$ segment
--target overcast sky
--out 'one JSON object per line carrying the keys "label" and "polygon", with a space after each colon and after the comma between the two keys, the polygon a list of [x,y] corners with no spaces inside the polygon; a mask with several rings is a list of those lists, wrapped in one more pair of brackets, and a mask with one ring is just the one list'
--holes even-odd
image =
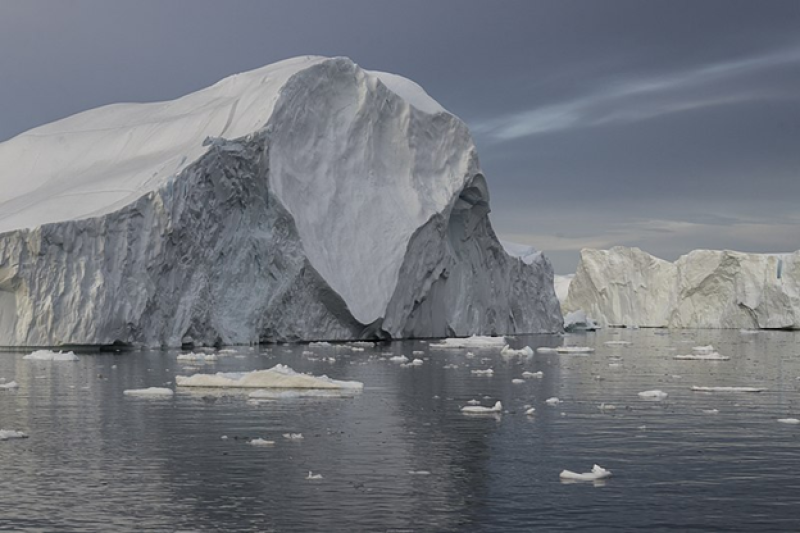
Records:
{"label": "overcast sky", "polygon": [[365,68],[395,72],[417,81],[439,102],[470,125],[490,187],[493,225],[501,238],[534,245],[549,255],[558,273],[574,272],[581,247],[636,246],[668,260],[695,248],[723,248],[757,252],[786,251],[800,249],[800,1],[737,0],[595,1],[346,0],[228,1],[0,0],[0,142],[37,125],[108,103],[168,100],[209,85],[225,76],[301,54],[346,55]]}

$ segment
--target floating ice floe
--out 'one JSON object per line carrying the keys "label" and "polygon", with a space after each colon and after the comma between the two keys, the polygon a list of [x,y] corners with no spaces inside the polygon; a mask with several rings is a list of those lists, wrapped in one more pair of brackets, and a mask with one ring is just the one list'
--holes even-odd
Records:
{"label": "floating ice floe", "polygon": [[540,347],[535,351],[538,353],[557,353],[557,352],[556,348],[548,347]]}
{"label": "floating ice floe", "polygon": [[609,368],[618,368],[622,366],[620,363],[610,363],[608,364]]}
{"label": "floating ice floe", "polygon": [[528,346],[518,350],[510,348],[510,346],[506,344],[501,350],[501,355],[505,357],[523,356],[528,357],[534,354],[533,350]]}
{"label": "floating ice floe", "polygon": [[475,375],[490,376],[492,376],[494,373],[493,369],[479,370],[481,369],[474,369],[476,370],[471,370],[471,373]]}
{"label": "floating ice floe", "polygon": [[305,398],[339,398],[355,396],[362,391],[359,389],[325,389],[303,388],[286,389],[280,388],[272,388],[270,389],[258,389],[253,391],[248,394],[249,401],[253,404],[257,405],[264,402]]}
{"label": "floating ice floe", "polygon": [[794,418],[782,418],[776,420],[780,423],[789,424],[800,424],[800,419]]}
{"label": "floating ice floe", "polygon": [[708,353],[704,353],[686,354],[673,356],[675,360],[686,360],[709,361],[726,361],[730,359],[730,357],[722,355],[716,352],[712,352]]}
{"label": "floating ice floe", "polygon": [[11,382],[0,384],[0,389],[7,389],[5,390],[15,389],[19,387],[18,383],[15,381],[11,381]]}
{"label": "floating ice floe", "polygon": [[214,387],[299,389],[334,389],[363,390],[363,383],[355,381],[341,381],[332,379],[325,376],[315,376],[296,372],[288,366],[279,364],[270,369],[249,372],[235,373],[195,374],[191,376],[176,376],[176,382],[177,386],[196,387]]}
{"label": "floating ice floe", "polygon": [[607,341],[603,343],[604,345],[609,346],[627,346],[632,344],[632,343],[628,341],[617,340],[613,340],[611,341]]}
{"label": "floating ice floe", "polygon": [[218,351],[219,356],[220,355],[231,355],[236,354],[239,352],[235,349],[231,349],[227,348],[229,349],[222,349]]}
{"label": "floating ice floe", "polygon": [[706,409],[702,410],[703,415],[704,414],[713,415],[719,414],[719,410],[717,409]]}
{"label": "floating ice floe", "polygon": [[526,379],[535,378],[543,378],[543,372],[541,371],[533,372],[527,371],[525,371],[521,373],[522,377]]}
{"label": "floating ice floe", "polygon": [[446,338],[437,343],[431,343],[430,346],[437,348],[459,349],[466,348],[476,349],[491,348],[500,348],[506,345],[505,337],[500,337],[480,336],[474,335],[474,336],[462,338]]}
{"label": "floating ice floe", "polygon": [[525,383],[525,381],[524,379],[516,378],[514,379],[512,379],[512,384],[521,384]]}
{"label": "floating ice floe", "polygon": [[502,413],[502,403],[498,400],[493,407],[486,407],[478,405],[468,405],[461,408],[461,411],[466,414],[487,414]]}
{"label": "floating ice floe", "polygon": [[612,404],[606,404],[603,402],[597,407],[602,411],[609,411],[616,410],[616,406]]}
{"label": "floating ice floe", "polygon": [[753,329],[744,329],[744,328],[739,330],[740,334],[749,335],[755,334],[759,334],[761,330]]}
{"label": "floating ice floe", "polygon": [[425,351],[415,350],[413,352],[412,350],[412,355],[424,355]]}
{"label": "floating ice floe", "polygon": [[323,478],[322,474],[314,474],[313,472],[309,470],[306,479],[311,480],[318,480],[323,479]]}
{"label": "floating ice floe", "polygon": [[174,395],[174,391],[172,389],[159,387],[149,387],[151,388],[137,389],[132,389],[124,390],[123,394],[128,396],[149,397],[170,397]]}
{"label": "floating ice floe", "polygon": [[13,430],[6,430],[0,429],[0,441],[3,441],[11,439],[15,439],[28,438],[28,435],[22,432]]}
{"label": "floating ice floe", "polygon": [[471,405],[480,405],[480,401],[475,399],[472,399],[466,402],[468,403],[466,404]]}
{"label": "floating ice floe", "polygon": [[552,397],[545,400],[545,404],[552,406],[556,406],[562,403],[560,399],[556,397]]}
{"label": "floating ice floe", "polygon": [[420,359],[416,358],[410,362],[409,365],[414,366],[419,366],[424,364],[424,361]]}
{"label": "floating ice floe", "polygon": [[55,352],[48,350],[37,350],[23,357],[24,360],[51,361],[78,361],[78,357],[72,352]]}
{"label": "floating ice floe", "polygon": [[719,386],[717,387],[703,386],[692,386],[691,389],[692,391],[703,392],[749,392],[756,393],[765,391],[766,389],[762,388],[752,387]]}
{"label": "floating ice floe", "polygon": [[286,439],[291,440],[303,440],[304,436],[300,433],[285,433],[281,436]]}
{"label": "floating ice floe", "polygon": [[329,347],[333,345],[329,342],[325,341],[319,341],[317,342],[313,342],[309,343],[309,346],[316,347]]}
{"label": "floating ice floe", "polygon": [[595,464],[593,467],[591,472],[585,473],[578,473],[568,470],[564,470],[561,472],[559,477],[564,480],[583,481],[593,481],[607,478],[612,475],[611,471],[605,469]]}
{"label": "floating ice floe", "polygon": [[639,391],[638,396],[644,399],[662,400],[668,397],[668,393],[660,390],[650,390],[646,391],[640,392]]}
{"label": "floating ice floe", "polygon": [[190,353],[180,354],[176,357],[178,361],[203,362],[216,362],[218,359],[217,355],[212,353],[206,354],[207,353],[202,353],[188,352]]}
{"label": "floating ice floe", "polygon": [[350,342],[346,344],[350,347],[359,347],[363,348],[370,347],[375,347],[377,343],[373,342],[363,341],[353,341],[355,342]]}
{"label": "floating ice floe", "polygon": [[527,416],[531,416],[535,415],[535,408],[531,407],[525,411],[525,413]]}
{"label": "floating ice floe", "polygon": [[560,354],[581,353],[591,353],[595,351],[592,347],[578,346],[562,346],[557,348],[556,346],[555,351]]}
{"label": "floating ice floe", "polygon": [[249,441],[249,444],[253,446],[265,446],[263,447],[273,446],[276,442],[260,438],[256,438]]}
{"label": "floating ice floe", "polygon": [[412,470],[407,472],[409,473],[407,474],[414,475],[431,475],[431,472],[426,470]]}
{"label": "floating ice floe", "polygon": [[696,346],[692,348],[692,351],[697,354],[710,354],[715,352],[713,345],[708,345],[704,346]]}
{"label": "floating ice floe", "polygon": [[399,363],[404,364],[402,363],[406,363],[410,360],[406,357],[407,356],[401,355],[397,356],[389,357],[389,361],[395,363]]}

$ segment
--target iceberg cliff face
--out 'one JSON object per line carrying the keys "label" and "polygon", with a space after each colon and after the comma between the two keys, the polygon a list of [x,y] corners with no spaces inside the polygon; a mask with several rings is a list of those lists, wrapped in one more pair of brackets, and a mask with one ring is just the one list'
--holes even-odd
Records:
{"label": "iceberg cliff face", "polygon": [[610,250],[582,250],[580,263],[563,306],[566,311],[582,310],[604,325],[685,328],[739,328],[800,329],[800,252],[789,254],[753,254],[728,251],[698,250],[683,256],[673,263],[656,258],[636,248],[615,247]]}
{"label": "iceberg cliff face", "polygon": [[398,76],[364,70],[345,58],[297,58],[233,77],[173,102],[107,106],[32,130],[0,145],[0,346],[122,343],[176,346],[189,336],[198,344],[231,344],[257,341],[373,338],[560,331],[562,322],[548,261],[540,255],[522,261],[505,253],[488,222],[489,194],[468,129],[412,82]]}

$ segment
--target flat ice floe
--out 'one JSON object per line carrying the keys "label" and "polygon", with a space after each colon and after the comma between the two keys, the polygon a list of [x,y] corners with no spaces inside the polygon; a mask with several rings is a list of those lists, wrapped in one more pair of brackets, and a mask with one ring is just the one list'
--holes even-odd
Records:
{"label": "flat ice floe", "polygon": [[209,354],[199,353],[189,352],[191,353],[180,354],[176,357],[178,361],[202,362],[216,362],[218,359],[217,355],[213,354]]}
{"label": "flat ice floe", "polygon": [[11,389],[15,389],[19,387],[18,383],[15,381],[10,381],[12,382],[4,383],[0,384],[0,389],[5,389],[7,390]]}
{"label": "flat ice floe", "polygon": [[462,413],[469,414],[493,414],[502,412],[502,403],[498,400],[493,407],[488,407],[477,405],[468,405],[461,408]]}
{"label": "flat ice floe", "polygon": [[173,389],[158,387],[148,387],[150,388],[138,389],[132,389],[124,390],[123,394],[128,396],[147,397],[152,397],[154,398],[159,397],[163,398],[168,397],[172,397],[174,393]]}
{"label": "flat ice floe", "polygon": [[542,371],[533,372],[527,371],[525,371],[521,373],[522,377],[526,379],[535,378],[543,378],[544,375]]}
{"label": "flat ice floe", "polygon": [[546,404],[550,406],[556,406],[563,402],[558,398],[556,397],[552,397],[545,400]]}
{"label": "flat ice floe", "polygon": [[0,441],[8,440],[13,439],[28,438],[28,435],[22,432],[13,430],[6,430],[0,429]]}
{"label": "flat ice floe", "polygon": [[725,361],[730,360],[730,357],[722,355],[716,352],[711,353],[693,354],[687,354],[677,355],[672,359],[679,360],[709,361]]}
{"label": "flat ice floe", "polygon": [[631,342],[627,341],[617,341],[611,340],[613,341],[607,341],[603,343],[604,345],[609,346],[628,346],[632,344]]}
{"label": "flat ice floe", "polygon": [[389,358],[389,361],[395,363],[404,364],[408,362],[409,360],[406,356],[402,355],[397,355],[399,356],[394,356]]}
{"label": "flat ice floe", "polygon": [[23,357],[24,360],[51,361],[78,361],[78,357],[72,352],[55,352],[48,350],[37,350]]}
{"label": "flat ice floe", "polygon": [[722,386],[712,387],[713,386],[692,386],[691,389],[692,391],[703,392],[749,392],[756,393],[765,391],[766,389],[762,388],[752,387]]}
{"label": "flat ice floe", "polygon": [[794,418],[780,418],[782,419],[777,419],[778,422],[786,424],[800,424],[800,419]]}
{"label": "flat ice floe", "polygon": [[649,390],[647,391],[639,392],[638,396],[644,399],[662,400],[668,397],[668,395],[666,392],[659,390]]}
{"label": "flat ice floe", "polygon": [[265,447],[272,446],[276,443],[273,441],[260,438],[257,438],[250,441],[249,440],[249,444],[253,446],[263,446]]}
{"label": "flat ice floe", "polygon": [[561,472],[559,477],[563,480],[582,481],[594,481],[607,478],[612,475],[611,471],[605,469],[595,464],[593,467],[591,472],[585,473],[578,473],[568,470],[564,470]]}
{"label": "flat ice floe", "polygon": [[562,346],[560,347],[556,347],[555,351],[560,354],[579,353],[591,353],[595,351],[592,347],[578,346]]}
{"label": "flat ice floe", "polygon": [[436,348],[459,349],[467,348],[474,349],[497,348],[501,348],[507,344],[505,337],[475,336],[460,338],[446,338],[437,343],[431,343],[430,346]]}
{"label": "flat ice floe", "polygon": [[363,383],[355,381],[341,381],[332,379],[326,376],[316,376],[298,373],[286,365],[279,364],[270,369],[236,373],[196,374],[189,376],[176,376],[176,382],[177,386],[194,387],[219,387],[242,388],[284,389],[334,389],[359,390],[363,389]]}
{"label": "flat ice floe", "polygon": [[493,369],[488,369],[484,370],[478,369],[474,369],[476,370],[471,370],[471,373],[475,375],[490,376],[492,376],[494,373]]}

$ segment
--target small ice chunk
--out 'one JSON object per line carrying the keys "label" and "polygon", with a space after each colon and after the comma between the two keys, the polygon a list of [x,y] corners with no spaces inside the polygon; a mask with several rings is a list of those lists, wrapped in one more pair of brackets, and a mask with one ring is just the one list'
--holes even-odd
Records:
{"label": "small ice chunk", "polygon": [[472,399],[466,402],[468,403],[466,404],[471,405],[480,405],[480,401],[475,399]]}
{"label": "small ice chunk", "polygon": [[303,440],[304,436],[300,433],[285,433],[281,436],[286,439],[291,440]]}
{"label": "small ice chunk", "polygon": [[419,366],[424,364],[424,361],[420,359],[416,358],[409,363],[412,366]]}
{"label": "small ice chunk", "polygon": [[410,470],[409,472],[408,470],[408,474],[413,475],[431,475],[431,472],[426,470]]}
{"label": "small ice chunk", "polygon": [[474,369],[476,370],[471,370],[471,373],[475,375],[490,376],[492,376],[494,373],[493,369],[479,370],[481,369]]}
{"label": "small ice chunk", "polygon": [[750,335],[755,334],[759,334],[760,332],[760,330],[746,329],[742,328],[744,329],[740,329],[740,334]]}
{"label": "small ice chunk", "polygon": [[468,351],[465,355],[466,358],[474,358],[475,356],[476,355],[472,352]]}
{"label": "small ice chunk", "polygon": [[28,435],[22,432],[13,430],[8,430],[0,429],[0,441],[8,440],[11,439],[15,439],[28,438]]}
{"label": "small ice chunk", "polygon": [[713,345],[707,345],[705,346],[696,346],[692,348],[692,351],[697,354],[710,354],[715,352]]}
{"label": "small ice chunk", "polygon": [[710,361],[726,361],[730,359],[730,357],[722,355],[716,352],[710,352],[704,353],[686,354],[673,356],[675,360],[687,360]]}
{"label": "small ice chunk", "polygon": [[406,363],[410,360],[406,357],[407,356],[401,355],[397,356],[389,357],[389,361],[395,363],[399,363],[404,364],[402,363]]}
{"label": "small ice chunk", "polygon": [[78,361],[78,357],[72,352],[55,352],[48,350],[37,350],[23,357],[24,360],[51,361]]}
{"label": "small ice chunk", "polygon": [[415,350],[413,352],[412,350],[412,355],[424,355],[425,351]]}
{"label": "small ice chunk", "polygon": [[279,364],[270,369],[249,372],[235,373],[195,374],[191,376],[176,376],[176,382],[177,386],[199,387],[267,388],[298,389],[340,389],[359,390],[363,389],[363,383],[355,381],[341,381],[332,379],[325,376],[315,376],[296,372],[288,366]]}
{"label": "small ice chunk", "polygon": [[548,347],[540,347],[536,349],[537,353],[557,353],[557,349],[556,348]]}
{"label": "small ice chunk", "polygon": [[567,470],[563,470],[560,474],[560,478],[565,480],[584,481],[593,481],[607,478],[611,476],[611,472],[595,464],[593,467],[591,472],[585,473],[578,473]]}
{"label": "small ice chunk", "polygon": [[516,378],[514,379],[512,379],[512,384],[521,384],[525,383],[525,381],[524,379]]}
{"label": "small ice chunk", "polygon": [[174,395],[174,391],[172,389],[159,387],[149,387],[151,388],[139,389],[132,389],[124,390],[123,394],[128,396],[149,397],[170,397]]}
{"label": "small ice chunk", "polygon": [[306,479],[311,480],[318,480],[323,479],[323,478],[322,474],[314,474],[313,472],[309,470]]}
{"label": "small ice chunk", "polygon": [[430,347],[452,349],[471,348],[475,349],[498,348],[506,345],[505,337],[498,337],[480,336],[474,335],[474,336],[463,338],[446,338],[437,343],[431,343]]}
{"label": "small ice chunk", "polygon": [[332,346],[332,344],[328,342],[324,341],[319,341],[317,342],[313,342],[309,343],[309,346],[314,347],[328,347]]}
{"label": "small ice chunk", "polygon": [[639,392],[638,395],[641,398],[645,399],[658,400],[662,400],[668,397],[668,393],[660,390],[649,390],[647,391]]}
{"label": "small ice chunk", "polygon": [[555,348],[555,351],[560,354],[581,353],[590,353],[595,351],[592,347],[578,346],[562,346]]}
{"label": "small ice chunk", "polygon": [[227,435],[223,435],[222,437],[221,435],[221,440],[228,440],[228,436]]}
{"label": "small ice chunk", "polygon": [[706,409],[701,411],[705,414],[714,415],[719,414],[719,410],[717,409]]}
{"label": "small ice chunk", "polygon": [[528,416],[533,416],[535,413],[535,408],[531,407],[525,411],[525,414]]}
{"label": "small ice chunk", "polygon": [[608,364],[609,368],[618,368],[622,366],[620,363],[610,363]]}
{"label": "small ice chunk", "polygon": [[523,356],[528,357],[534,354],[533,350],[528,346],[518,350],[510,348],[510,346],[506,344],[501,350],[501,355],[505,357]]}
{"label": "small ice chunk", "polygon": [[800,424],[800,419],[794,418],[780,418],[782,419],[777,419],[778,422],[786,424]]}
{"label": "small ice chunk", "polygon": [[691,389],[692,391],[703,392],[750,392],[755,393],[762,392],[767,389],[762,388],[752,387],[721,386],[717,387],[703,386],[692,386]]}
{"label": "small ice chunk", "polygon": [[204,353],[200,353],[190,352],[188,353],[180,354],[176,357],[178,361],[184,361],[199,362],[203,363],[208,362],[214,362],[218,360],[217,355],[210,353],[208,354]]}
{"label": "small ice chunk", "polygon": [[443,365],[444,370],[445,369],[454,369],[458,368],[458,365],[456,364],[447,364]]}
{"label": "small ice chunk", "polygon": [[598,407],[599,409],[603,411],[607,411],[616,410],[616,406],[612,404],[605,404],[603,401]]}
{"label": "small ice chunk", "polygon": [[560,399],[556,397],[552,397],[545,400],[546,404],[550,406],[556,406],[562,403]]}
{"label": "small ice chunk", "polygon": [[4,389],[8,390],[11,389],[15,389],[19,387],[18,383],[15,381],[11,381],[11,382],[0,384],[0,389]]}
{"label": "small ice chunk", "polygon": [[265,447],[272,446],[276,443],[274,441],[266,440],[261,438],[257,438],[249,441],[249,444],[255,446],[261,446]]}
{"label": "small ice chunk", "polygon": [[541,371],[533,372],[525,371],[521,373],[522,377],[526,379],[535,378],[543,378],[543,372]]}
{"label": "small ice chunk", "polygon": [[607,341],[603,343],[604,345],[609,346],[627,346],[632,344],[632,343],[628,341],[617,340],[613,340],[611,341]]}
{"label": "small ice chunk", "polygon": [[476,405],[468,405],[461,408],[461,411],[466,414],[491,414],[498,413],[502,412],[502,403],[498,400],[493,407],[487,407]]}

